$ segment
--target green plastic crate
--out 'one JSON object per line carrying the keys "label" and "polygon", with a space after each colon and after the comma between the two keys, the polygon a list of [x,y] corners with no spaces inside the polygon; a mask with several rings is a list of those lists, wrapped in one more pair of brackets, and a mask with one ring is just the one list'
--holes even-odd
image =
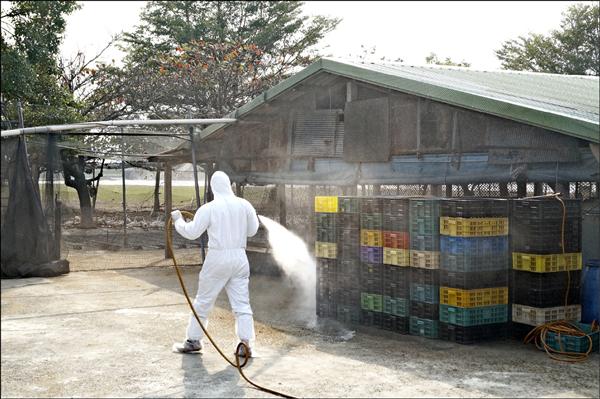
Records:
{"label": "green plastic crate", "polygon": [[411,198],[409,201],[409,210],[411,218],[418,217],[425,217],[433,219],[439,218],[440,214],[440,206],[439,199],[417,199]]}
{"label": "green plastic crate", "polygon": [[466,308],[440,304],[440,321],[446,323],[466,327],[481,325],[486,324],[503,323],[508,321],[508,305],[498,305]]}
{"label": "green plastic crate", "polygon": [[408,300],[405,298],[393,298],[389,296],[383,296],[383,313],[395,315],[395,316],[406,317],[408,316]]}
{"label": "green plastic crate", "polygon": [[597,330],[593,332],[590,324],[578,323],[572,323],[578,326],[581,330],[585,332],[587,336],[575,336],[555,333],[549,330],[546,336],[546,344],[556,350],[570,352],[585,353],[588,351],[590,343],[588,336],[591,338],[592,342],[592,352],[599,352],[599,340],[600,332]]}
{"label": "green plastic crate", "polygon": [[383,299],[382,295],[366,293],[362,292],[361,295],[361,309],[366,310],[377,312],[382,312],[383,308]]}
{"label": "green plastic crate", "polygon": [[424,217],[426,218],[418,217],[412,217],[410,221],[410,233],[414,235],[439,235],[439,218],[435,218]]}
{"label": "green plastic crate", "polygon": [[439,321],[437,320],[425,319],[414,316],[410,316],[410,324],[409,331],[411,335],[422,336],[428,338],[437,339],[439,336]]}

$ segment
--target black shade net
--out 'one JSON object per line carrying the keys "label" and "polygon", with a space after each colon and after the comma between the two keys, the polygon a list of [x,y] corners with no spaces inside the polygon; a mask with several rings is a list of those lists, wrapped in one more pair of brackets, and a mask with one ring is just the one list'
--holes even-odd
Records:
{"label": "black shade net", "polygon": [[49,227],[42,206],[38,187],[34,183],[28,161],[25,141],[23,137],[12,139],[4,139],[2,143],[2,213],[1,270],[2,278],[37,277],[49,277],[67,273],[69,269],[68,262],[57,260],[56,242]]}

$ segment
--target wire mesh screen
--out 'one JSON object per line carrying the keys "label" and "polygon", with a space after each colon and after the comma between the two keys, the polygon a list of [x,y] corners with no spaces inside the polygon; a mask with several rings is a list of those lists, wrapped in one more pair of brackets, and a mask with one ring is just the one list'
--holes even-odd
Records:
{"label": "wire mesh screen", "polygon": [[[34,190],[40,201],[49,231],[61,239],[59,247],[61,258],[76,259],[89,269],[161,264],[164,260],[166,205],[164,164],[147,162],[148,155],[176,146],[182,139],[173,137],[108,136],[103,138],[83,136],[67,139],[49,135],[36,135],[27,138],[27,150]],[[314,195],[402,196],[503,197],[510,198],[546,194],[561,190],[572,198],[599,199],[598,182],[580,182],[557,186],[551,183],[530,183],[524,184],[490,182],[486,183],[442,185],[418,184],[365,184],[354,186],[286,185],[283,191],[275,185],[245,185],[236,191],[252,203],[258,213],[283,223],[307,242],[311,242],[313,231]],[[172,168],[172,208],[194,212],[205,200],[205,188],[207,181],[202,168],[198,168],[198,203],[191,164],[181,164]],[[2,206],[1,219],[4,226],[9,192],[8,182],[14,167],[13,158],[15,140],[2,140],[1,196]],[[189,264],[199,263],[200,259],[200,240],[191,241],[174,234],[174,248],[189,254]],[[249,246],[268,247],[266,232],[261,228],[256,236],[249,241]],[[101,253],[115,253],[115,264],[95,264],[94,255]],[[85,206],[90,208],[91,224],[84,220]],[[279,195],[285,191],[284,203]]]}
{"label": "wire mesh screen", "polygon": [[598,190],[598,182],[578,182],[573,184],[575,185],[574,189],[574,193],[575,197],[585,200],[596,199],[600,198]]}

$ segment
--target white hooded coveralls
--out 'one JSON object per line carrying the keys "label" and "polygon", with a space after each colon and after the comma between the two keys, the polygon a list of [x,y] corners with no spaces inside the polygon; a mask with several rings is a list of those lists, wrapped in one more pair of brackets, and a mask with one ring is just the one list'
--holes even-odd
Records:
{"label": "white hooded coveralls", "polygon": [[[208,233],[208,252],[199,275],[198,290],[193,305],[204,326],[208,324],[208,316],[221,290],[225,288],[236,319],[236,332],[239,339],[245,341],[251,346],[255,338],[252,310],[249,301],[249,263],[245,251],[247,238],[255,235],[260,224],[255,209],[247,200],[234,196],[229,178],[224,172],[216,171],[211,178],[211,184],[214,200],[200,207],[191,222],[187,222],[182,218],[178,218],[174,225],[177,232],[184,237],[191,240],[197,239],[206,229]],[[187,338],[193,340],[202,340],[203,332],[193,314],[191,313],[187,330]]]}

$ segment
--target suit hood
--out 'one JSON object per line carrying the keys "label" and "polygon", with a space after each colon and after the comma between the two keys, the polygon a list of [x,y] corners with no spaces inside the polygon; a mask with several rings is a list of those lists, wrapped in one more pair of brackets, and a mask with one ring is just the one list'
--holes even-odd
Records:
{"label": "suit hood", "polygon": [[211,178],[211,189],[215,197],[222,196],[234,196],[234,194],[231,187],[231,183],[229,178],[226,173],[220,171],[216,171]]}

